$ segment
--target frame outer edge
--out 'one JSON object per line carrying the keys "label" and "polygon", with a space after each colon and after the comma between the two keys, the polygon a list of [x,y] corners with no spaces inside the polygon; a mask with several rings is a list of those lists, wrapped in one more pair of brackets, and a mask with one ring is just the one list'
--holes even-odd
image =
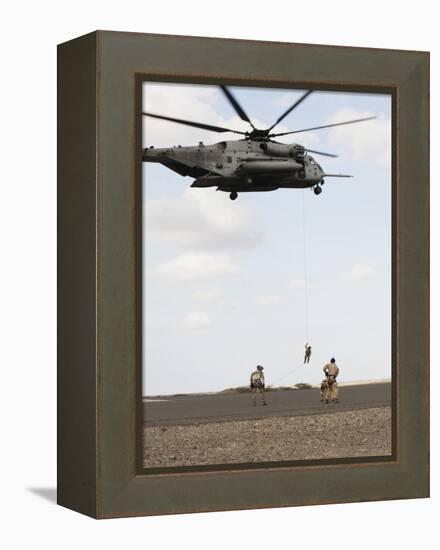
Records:
{"label": "frame outer edge", "polygon": [[[411,435],[406,435],[404,464],[360,465],[360,469],[341,465],[334,468],[335,475],[343,474],[342,485],[328,490],[325,495],[302,488],[309,497],[301,499],[298,484],[291,493],[283,482],[288,481],[287,472],[256,471],[239,474],[232,472],[194,476],[136,476],[133,455],[134,446],[132,390],[136,357],[133,347],[135,336],[132,283],[134,279],[132,205],[133,166],[128,145],[132,146],[133,128],[127,126],[132,114],[133,75],[151,68],[153,74],[164,67],[170,76],[181,66],[189,82],[195,74],[204,74],[205,81],[215,82],[211,56],[197,46],[208,43],[203,38],[169,37],[100,31],[92,35],[95,58],[93,77],[93,112],[93,124],[88,123],[89,134],[78,132],[72,143],[90,154],[90,132],[93,137],[93,200],[84,188],[77,193],[83,196],[87,208],[93,203],[93,215],[87,212],[88,235],[93,240],[93,262],[83,252],[83,258],[93,277],[86,290],[93,290],[93,327],[88,316],[83,315],[91,334],[82,326],[76,328],[85,338],[64,335],[74,350],[74,343],[88,344],[92,333],[94,346],[88,352],[83,374],[75,374],[78,388],[84,391],[80,402],[89,412],[77,409],[78,397],[74,390],[63,390],[76,414],[67,415],[73,428],[81,426],[90,437],[93,429],[93,445],[84,435],[66,434],[64,439],[87,444],[87,465],[81,464],[81,488],[74,495],[84,499],[76,509],[67,498],[65,489],[61,491],[65,505],[94,517],[113,517],[272,507],[426,496],[426,463],[422,455],[423,441],[414,452],[408,444]],[[301,45],[251,43],[243,41],[236,44],[240,54],[236,60],[225,55],[232,45],[230,40],[209,39],[210,48],[222,47],[219,63],[226,57],[225,70],[232,80],[238,80],[244,59],[252,60],[246,80],[263,80],[258,76],[277,50],[285,55],[267,73],[268,81],[284,83],[290,79],[288,70],[282,68],[285,59],[297,50],[297,62],[312,58],[323,65],[328,47]],[[387,86],[400,87],[422,60],[420,53],[377,50],[373,61],[367,49],[343,48],[333,51],[344,66],[343,80],[356,62],[355,53],[366,57],[369,62],[362,70],[362,87],[373,86],[372,76],[376,71],[376,55],[381,66],[389,68]],[[421,402],[426,407],[427,397],[422,395],[422,384],[418,383],[415,404],[424,429],[428,420],[428,410],[421,411]],[[245,494],[233,506],[225,488],[226,480],[232,486],[239,482]],[[304,487],[313,478],[315,491],[321,467],[312,475],[305,467],[301,474],[292,473]],[[264,485],[272,496],[263,502],[254,495],[255,483]],[[383,490],[370,491],[370,484],[380,485],[375,473],[384,475],[388,473]],[[84,179],[92,177],[91,167],[78,167],[72,161],[71,170],[83,171]],[[410,482],[405,469],[416,462],[417,478]],[[309,68],[307,64],[294,71],[308,82]],[[428,305],[414,312],[423,315],[426,328],[428,309]],[[76,226],[76,239],[81,238],[86,228]],[[85,288],[70,275],[69,281],[81,290]],[[427,391],[428,371],[424,371],[423,390]],[[327,81],[327,89],[338,87],[340,83]],[[264,54],[263,58],[251,54],[254,49]],[[427,144],[424,138],[419,145],[423,151]],[[153,53],[163,47],[163,55],[158,56]],[[193,492],[203,496],[198,504]],[[407,316],[402,316],[402,321],[408,329]],[[70,244],[60,238],[60,247]],[[88,145],[77,143],[83,136]],[[63,480],[72,481],[74,477],[65,476]],[[217,488],[218,499],[211,498]],[[74,234],[75,223],[68,226]],[[425,92],[426,80],[420,85]],[[64,366],[61,372],[70,374]]]}
{"label": "frame outer edge", "polygon": [[58,122],[57,131],[58,153],[57,186],[58,265],[57,404],[58,419],[57,428],[57,500],[58,504],[92,517],[97,517],[97,438],[96,425],[97,403],[96,391],[97,385],[96,341],[97,267],[96,261],[97,231],[96,209],[97,205],[96,141],[97,73],[97,34],[92,33],[58,46]]}
{"label": "frame outer edge", "polygon": [[[412,480],[412,490],[415,497],[430,497],[429,453],[429,317],[429,186],[429,53],[420,53],[416,64],[409,73],[401,87],[404,99],[401,103],[401,135],[408,136],[418,128],[417,139],[413,141],[410,154],[401,155],[399,163],[401,187],[398,200],[399,218],[399,271],[400,277],[399,302],[401,335],[398,340],[401,367],[399,394],[402,405],[400,413],[402,456],[402,466]],[[412,156],[417,160],[417,164],[411,161]]]}

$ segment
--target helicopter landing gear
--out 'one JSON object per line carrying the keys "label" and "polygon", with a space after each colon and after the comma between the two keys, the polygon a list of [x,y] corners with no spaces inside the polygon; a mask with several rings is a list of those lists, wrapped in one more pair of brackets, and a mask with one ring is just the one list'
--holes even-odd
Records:
{"label": "helicopter landing gear", "polygon": [[313,189],[313,190],[316,196],[317,195],[318,195],[322,193],[322,188],[318,185],[316,185]]}
{"label": "helicopter landing gear", "polygon": [[230,193],[229,198],[232,200],[236,200],[238,196],[238,193],[234,191]]}

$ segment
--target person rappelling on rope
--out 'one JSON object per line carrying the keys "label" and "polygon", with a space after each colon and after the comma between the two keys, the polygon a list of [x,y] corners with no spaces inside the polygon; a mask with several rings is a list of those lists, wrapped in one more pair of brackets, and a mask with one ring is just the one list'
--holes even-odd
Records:
{"label": "person rappelling on rope", "polygon": [[263,366],[258,365],[256,370],[251,373],[250,382],[250,386],[253,396],[253,406],[256,406],[257,392],[261,394],[262,400],[262,405],[266,406],[267,404],[265,397],[265,380],[263,370]]}
{"label": "person rappelling on rope", "polygon": [[307,343],[306,342],[305,347],[304,364],[309,363],[312,352],[312,346]]}
{"label": "person rappelling on rope", "polygon": [[335,362],[335,358],[332,357],[329,364],[328,362],[323,368],[326,377],[327,387],[324,392],[325,403],[328,404],[330,400],[335,403],[339,403],[338,396],[338,387],[336,379],[339,373],[339,369]]}
{"label": "person rappelling on rope", "polygon": [[308,291],[307,260],[306,239],[307,233],[306,228],[305,205],[305,193],[303,193],[303,198],[302,202],[303,210],[302,214],[303,228],[303,252],[304,282],[304,305],[305,325],[304,323],[305,331],[305,341],[306,339],[304,354],[304,365],[309,364],[312,352],[312,346],[308,343],[309,327],[309,318]]}

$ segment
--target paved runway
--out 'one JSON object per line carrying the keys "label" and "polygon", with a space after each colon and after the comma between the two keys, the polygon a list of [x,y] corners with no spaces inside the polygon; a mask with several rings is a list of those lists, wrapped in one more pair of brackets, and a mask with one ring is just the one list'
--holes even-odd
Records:
{"label": "paved runway", "polygon": [[266,393],[267,407],[261,406],[260,395],[257,396],[257,406],[253,408],[250,394],[228,394],[176,396],[164,397],[160,399],[150,399],[144,403],[144,421],[148,426],[167,425],[177,425],[234,420],[257,419],[280,416],[299,416],[369,408],[387,406],[391,405],[391,383],[377,383],[361,385],[340,387],[340,404],[325,404],[320,402],[319,389],[313,389],[270,392]]}

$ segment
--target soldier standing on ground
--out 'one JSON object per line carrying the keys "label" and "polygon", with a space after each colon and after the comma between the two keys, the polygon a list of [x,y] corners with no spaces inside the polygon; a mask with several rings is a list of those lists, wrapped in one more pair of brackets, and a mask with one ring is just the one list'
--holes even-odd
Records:
{"label": "soldier standing on ground", "polygon": [[312,347],[307,343],[305,345],[305,349],[304,364],[309,363],[312,351]]}
{"label": "soldier standing on ground", "polygon": [[262,366],[258,365],[256,370],[251,374],[250,381],[250,386],[253,396],[253,406],[256,406],[257,392],[261,393],[262,399],[262,403],[264,406],[267,405],[265,398],[265,382],[263,370]]}
{"label": "soldier standing on ground", "polygon": [[323,368],[326,377],[327,383],[327,388],[324,393],[325,403],[329,403],[330,400],[335,403],[339,402],[338,397],[338,387],[336,379],[339,373],[339,369],[336,364],[335,358],[331,358],[330,363],[327,363]]}

